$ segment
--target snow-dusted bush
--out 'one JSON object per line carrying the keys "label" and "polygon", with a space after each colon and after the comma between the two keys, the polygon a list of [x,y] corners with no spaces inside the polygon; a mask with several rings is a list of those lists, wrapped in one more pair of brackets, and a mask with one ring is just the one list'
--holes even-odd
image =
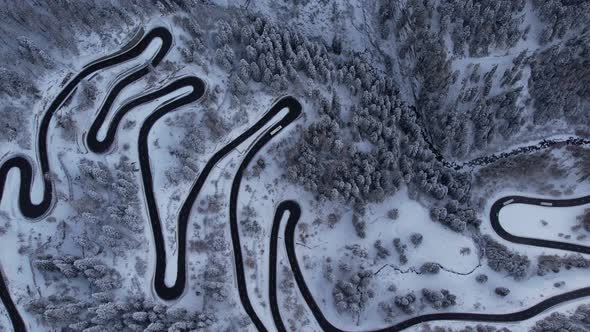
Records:
{"label": "snow-dusted bush", "polygon": [[484,251],[488,266],[493,270],[499,272],[506,272],[510,276],[517,280],[525,278],[528,272],[530,265],[530,259],[526,256],[509,250],[506,246],[499,243],[492,239],[489,235],[485,235],[482,239],[481,244]]}
{"label": "snow-dusted bush", "polygon": [[422,290],[422,294],[425,300],[431,304],[434,309],[440,309],[447,308],[456,304],[456,296],[450,293],[448,290],[444,289],[437,290],[425,288]]}
{"label": "snow-dusted bush", "polygon": [[348,281],[343,280],[339,280],[334,287],[332,291],[333,299],[336,307],[339,312],[347,312],[354,316],[358,315],[365,305],[374,295],[373,291],[370,287],[370,283],[373,275],[372,271],[368,270],[363,270],[353,274]]}

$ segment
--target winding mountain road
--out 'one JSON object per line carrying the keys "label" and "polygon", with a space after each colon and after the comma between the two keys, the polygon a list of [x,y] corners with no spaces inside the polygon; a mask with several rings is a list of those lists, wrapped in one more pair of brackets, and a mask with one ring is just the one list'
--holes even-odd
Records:
{"label": "winding mountain road", "polygon": [[[204,81],[197,77],[191,76],[181,77],[162,87],[132,98],[115,111],[105,136],[102,140],[98,138],[98,132],[103,125],[117,97],[126,87],[144,77],[158,65],[168,52],[172,44],[172,35],[167,29],[159,27],[150,31],[141,38],[134,39],[132,44],[125,46],[123,50],[94,61],[84,67],[80,73],[70,80],[45,112],[41,121],[37,146],[44,182],[44,193],[41,203],[33,203],[30,198],[33,176],[33,166],[25,156],[16,156],[6,160],[0,167],[0,195],[4,194],[4,185],[9,171],[18,167],[21,177],[19,195],[19,209],[24,216],[30,219],[38,219],[48,212],[52,204],[53,193],[46,143],[49,124],[52,116],[76,90],[81,81],[97,71],[131,60],[143,53],[154,39],[160,39],[163,43],[149,63],[130,70],[116,82],[109,92],[89,130],[86,140],[87,147],[94,153],[106,153],[114,143],[117,130],[124,116],[133,109],[184,88],[191,88],[191,92],[166,101],[150,114],[141,126],[138,141],[138,151],[144,191],[154,238],[156,257],[156,269],[154,279],[154,288],[159,297],[165,300],[172,300],[181,296],[186,286],[186,232],[192,207],[209,174],[215,165],[230,152],[273,120],[285,107],[289,111],[262,135],[248,152],[234,180],[233,188],[239,188],[242,174],[254,156],[277,132],[286,127],[301,115],[301,106],[295,98],[289,96],[278,99],[268,112],[252,126],[213,155],[195,181],[187,198],[182,205],[178,218],[177,230],[179,238],[178,270],[174,285],[168,287],[165,282],[166,257],[160,219],[154,193],[149,154],[148,138],[153,125],[165,115],[185,105],[197,101],[204,95],[206,87]],[[257,327],[264,330],[264,326],[251,306],[247,293],[237,225],[237,190],[233,190],[230,216],[235,257],[240,259],[236,262],[238,285],[241,299],[245,309]],[[26,331],[26,325],[13,302],[4,279],[0,277],[0,296],[8,312],[15,331]]]}
{"label": "winding mountain road", "polygon": [[[147,141],[140,138],[140,164],[150,219],[154,233],[154,237],[156,249],[156,263],[155,286],[156,291],[161,298],[168,300],[176,299],[181,296],[185,288],[186,280],[186,236],[189,219],[193,205],[205,183],[207,178],[215,165],[229,153],[260,130],[285,108],[288,108],[288,113],[268,130],[264,135],[257,140],[244,159],[249,161],[258,150],[271,139],[273,130],[279,127],[285,128],[300,115],[301,108],[298,102],[292,97],[282,97],[256,123],[213,155],[202,169],[197,179],[192,185],[189,195],[183,203],[179,213],[177,227],[179,248],[178,252],[177,277],[174,285],[168,286],[164,283],[166,264],[166,258],[160,220],[153,192],[153,181],[151,176]],[[242,263],[241,259],[236,262],[238,285],[244,292],[240,291],[240,297],[245,308],[254,322],[260,322],[249,302],[245,286]],[[230,223],[237,225],[236,208],[237,192],[233,187],[241,180],[243,172],[247,164],[242,163],[234,179],[230,201]],[[235,257],[241,257],[241,250],[238,231],[232,227],[232,239]],[[150,125],[140,131],[140,136],[148,134]],[[158,119],[147,119],[146,123],[154,122]]]}
{"label": "winding mountain road", "polygon": [[494,202],[491,208],[490,215],[491,225],[495,233],[504,239],[510,242],[526,245],[563,250],[585,254],[590,254],[590,247],[572,243],[548,240],[517,236],[513,235],[504,229],[499,220],[499,213],[502,208],[511,204],[524,204],[541,206],[550,208],[569,207],[584,205],[590,203],[590,195],[569,199],[555,199],[535,198],[515,195],[503,197]]}
{"label": "winding mountain road", "polygon": [[[417,316],[382,329],[372,330],[376,332],[390,332],[403,330],[417,324],[434,321],[466,321],[489,322],[517,322],[532,318],[550,308],[562,303],[590,296],[590,287],[585,287],[548,298],[524,310],[505,314],[493,314],[450,312],[436,313]],[[295,234],[296,226],[301,216],[301,209],[296,201],[283,201],[278,205],[273,222],[273,229],[278,227],[283,215],[289,213],[284,237],[288,259],[296,281],[304,299],[321,328],[325,331],[334,332],[340,332],[345,331],[333,325],[324,315],[314,298],[306,283],[299,265],[295,249]],[[590,203],[590,195],[578,198],[557,200],[553,199],[533,198],[521,196],[508,196],[495,201],[490,211],[490,218],[493,229],[500,236],[508,241],[521,244],[558,249],[582,253],[590,254],[590,247],[562,242],[514,236],[502,228],[498,219],[499,211],[507,205],[517,203],[544,206],[548,203],[553,207],[565,207],[581,205]],[[276,262],[276,258],[271,257],[271,262]],[[276,280],[276,276],[271,276],[271,279]],[[276,290],[274,292],[271,296],[276,296]],[[270,241],[279,241],[274,238]]]}
{"label": "winding mountain road", "polygon": [[[232,184],[230,196],[230,225],[234,256],[238,288],[240,299],[244,308],[259,331],[268,331],[257,315],[250,302],[247,289],[239,232],[237,214],[237,207],[239,191],[242,178],[244,172],[253,159],[256,154],[261,149],[276,135],[278,131],[286,127],[292,122],[300,116],[301,112],[301,105],[294,97],[287,97],[282,99],[273,106],[268,114],[276,113],[285,108],[289,109],[287,115],[265,132],[265,134],[258,138],[254,145],[248,151],[242,161],[237,171]],[[273,318],[275,322],[281,321],[276,327],[280,330],[282,322],[278,310],[273,310]],[[279,314],[279,318],[277,320],[276,314]]]}
{"label": "winding mountain road", "polygon": [[[28,219],[39,219],[49,211],[53,203],[54,189],[50,174],[50,168],[47,145],[47,136],[51,120],[54,114],[74,92],[80,82],[92,74],[100,70],[123,63],[137,57],[145,51],[154,39],[160,39],[162,44],[150,63],[153,68],[160,63],[170,48],[172,39],[170,32],[164,28],[155,28],[143,36],[143,38],[134,40],[132,44],[124,46],[124,51],[120,51],[112,55],[101,58],[84,67],[78,74],[71,78],[43,114],[41,118],[36,144],[39,166],[43,183],[43,193],[41,201],[37,203],[32,202],[31,197],[33,178],[33,166],[27,157],[18,155],[5,160],[0,167],[0,203],[4,197],[7,175],[13,169],[19,169],[20,179],[18,198],[19,211]],[[0,283],[0,296],[7,309],[14,331],[26,331],[26,326],[12,300],[6,286],[6,282],[3,277]]]}
{"label": "winding mountain road", "polygon": [[[299,206],[296,202],[288,201],[282,201],[278,206],[275,214],[273,220],[271,231],[269,258],[269,299],[272,317],[276,327],[279,332],[285,332],[287,331],[284,325],[280,312],[280,308],[277,295],[277,275],[278,253],[278,240],[281,222],[285,211],[289,210],[289,206],[293,209],[299,209]],[[299,218],[300,210],[299,210],[299,214],[295,215],[292,212],[288,218]]]}
{"label": "winding mountain road", "polygon": [[[174,284],[169,286],[165,284],[166,256],[162,227],[154,192],[149,153],[148,137],[153,126],[165,115],[202,98],[206,90],[206,83],[196,76],[180,77],[163,86],[134,97],[117,109],[103,139],[98,139],[98,132],[103,125],[118,95],[131,84],[144,77],[158,66],[172,46],[172,34],[165,28],[159,27],[151,30],[115,54],[98,59],[87,65],[65,85],[42,116],[36,143],[39,166],[43,181],[43,195],[40,202],[34,203],[31,198],[34,168],[27,157],[18,155],[5,160],[0,167],[0,203],[3,197],[7,175],[13,169],[19,169],[20,179],[18,201],[20,211],[27,219],[38,219],[47,214],[53,204],[54,190],[51,177],[47,146],[47,136],[52,116],[75,91],[80,82],[97,71],[131,60],[142,54],[155,38],[163,42],[150,62],[126,72],[111,88],[88,132],[86,143],[93,153],[105,153],[113,146],[118,127],[126,114],[140,106],[168,95],[181,89],[190,88],[190,92],[168,99],[158,106],[143,122],[138,136],[138,152],[143,188],[155,245],[156,265],[154,276],[154,289],[158,296],[165,300],[174,300],[182,295],[186,287],[186,249],[188,221],[194,204],[214,166],[230,152],[270,124],[261,136],[257,137],[243,158],[233,180],[230,195],[229,219],[239,297],[245,311],[259,331],[268,331],[251,304],[248,293],[240,239],[237,214],[238,198],[243,175],[257,153],[283,129],[287,127],[302,114],[302,106],[296,99],[290,96],[279,98],[257,122],[214,154],[206,164],[193,184],[178,214],[177,227],[178,241],[177,272]],[[269,299],[273,320],[278,331],[286,331],[277,298],[277,252],[280,223],[285,213],[290,213],[285,228],[285,242],[289,264],[294,274],[296,283],[320,327],[325,331],[343,331],[330,323],[324,315],[307,286],[297,260],[295,249],[295,230],[301,215],[301,209],[296,201],[288,200],[278,204],[273,221],[270,240]],[[399,331],[417,324],[431,321],[448,320],[491,322],[513,322],[528,319],[558,304],[590,295],[590,286],[554,296],[521,311],[505,314],[457,313],[446,312],[417,316],[378,331]],[[493,204],[490,213],[490,221],[495,232],[504,239],[516,243],[590,254],[590,248],[582,245],[515,236],[507,232],[498,221],[499,212],[505,205],[519,203],[557,207],[574,206],[590,203],[590,196],[561,200],[551,200],[518,196],[509,196],[500,199]],[[0,280],[0,297],[6,307],[15,331],[26,331],[26,325],[12,300],[3,274]],[[288,110],[280,119],[274,120],[284,109]]]}

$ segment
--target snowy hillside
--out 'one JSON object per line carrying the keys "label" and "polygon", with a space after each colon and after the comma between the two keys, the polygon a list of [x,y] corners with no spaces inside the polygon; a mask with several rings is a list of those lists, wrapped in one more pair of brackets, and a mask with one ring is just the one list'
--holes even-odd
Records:
{"label": "snowy hillside", "polygon": [[159,0],[4,1],[0,7],[1,48],[0,95],[0,331],[537,331],[590,331],[590,285],[585,277],[590,266],[590,2],[571,0],[387,0],[209,1]]}

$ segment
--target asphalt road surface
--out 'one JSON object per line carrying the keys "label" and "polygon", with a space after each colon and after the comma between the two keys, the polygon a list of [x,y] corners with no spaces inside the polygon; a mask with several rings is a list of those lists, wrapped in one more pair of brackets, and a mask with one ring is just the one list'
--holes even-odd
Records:
{"label": "asphalt road surface", "polygon": [[[140,132],[139,147],[140,165],[148,209],[154,235],[156,250],[156,259],[155,288],[158,295],[163,299],[170,300],[180,297],[184,291],[186,282],[186,247],[188,222],[193,205],[205,183],[207,178],[215,165],[229,153],[255,134],[275,117],[283,108],[288,108],[288,113],[257,140],[255,144],[248,152],[243,161],[251,159],[256,152],[273,137],[271,132],[280,126],[285,127],[299,116],[301,108],[296,100],[291,97],[285,97],[280,99],[250,128],[215,153],[209,160],[203,168],[197,179],[193,184],[189,193],[180,210],[177,223],[178,241],[179,248],[178,252],[177,277],[174,285],[168,286],[164,283],[166,264],[166,260],[164,243],[158,211],[153,192],[153,181],[151,175],[147,140],[143,139],[148,135],[149,129],[157,120],[157,116],[148,118],[142,127]],[[244,287],[240,293],[240,297],[246,309],[254,322],[259,321],[254,311],[249,304],[247,292]],[[232,237],[235,257],[241,257],[241,248],[239,244],[239,236],[236,229],[232,228]],[[245,279],[241,259],[236,262],[238,283],[241,290]],[[242,163],[234,179],[234,185],[241,180],[243,171],[247,167],[247,163]],[[236,205],[230,201],[230,222],[236,221]],[[232,186],[231,197],[237,199],[238,190]]]}
{"label": "asphalt road surface", "polygon": [[[230,225],[238,289],[240,299],[245,310],[258,330],[261,331],[268,331],[257,315],[251,304],[248,294],[241,247],[240,240],[237,216],[237,205],[240,186],[243,174],[259,150],[263,148],[277,133],[285,128],[291,123],[298,118],[301,113],[301,105],[294,97],[286,97],[279,100],[263,118],[263,120],[268,117],[268,120],[283,109],[287,108],[288,112],[282,119],[270,127],[255,143],[247,152],[240,165],[233,180],[230,195]],[[273,310],[273,320],[276,322],[281,320],[278,310]],[[281,329],[283,323],[277,324],[277,329]],[[271,241],[277,241],[275,236]],[[270,290],[276,293],[272,286]],[[273,261],[271,256],[271,262]],[[275,316],[279,314],[279,317]]]}
{"label": "asphalt road surface", "polygon": [[[170,287],[165,284],[166,257],[160,217],[155,199],[147,139],[154,124],[165,115],[185,105],[198,101],[205,93],[205,82],[198,77],[188,76],[178,78],[164,86],[136,97],[128,101],[116,111],[103,140],[98,139],[98,134],[117,96],[129,85],[145,76],[161,62],[172,46],[172,34],[165,28],[158,27],[138,38],[118,52],[94,61],[87,65],[67,83],[42,116],[37,141],[39,168],[43,177],[43,196],[40,202],[33,203],[30,196],[34,173],[32,164],[26,157],[18,155],[8,159],[0,166],[0,201],[2,201],[7,174],[14,168],[19,169],[20,179],[18,202],[20,211],[27,219],[38,219],[49,211],[53,202],[54,190],[51,182],[47,148],[47,133],[52,116],[75,91],[80,82],[97,71],[131,60],[143,53],[154,39],[160,39],[163,43],[148,64],[131,69],[118,79],[102,105],[86,139],[89,149],[95,153],[103,153],[109,150],[114,142],[117,129],[126,114],[137,107],[187,87],[192,88],[189,92],[166,101],[150,114],[141,126],[138,141],[139,160],[145,197],[156,249],[156,269],[154,279],[154,288],[159,297],[165,300],[173,300],[181,296],[186,286],[186,249],[188,220],[193,206],[213,167],[230,152],[270,123],[285,108],[288,112],[266,130],[246,153],[233,180],[230,196],[230,225],[239,296],[244,309],[259,331],[267,331],[251,304],[248,294],[240,241],[237,213],[238,195],[243,174],[257,153],[279,132],[298,118],[302,111],[300,103],[294,98],[289,96],[281,98],[255,124],[214,154],[205,166],[193,184],[190,191],[179,212],[177,224],[178,239],[177,274],[174,284]],[[280,222],[284,213],[288,212],[289,216],[285,230],[285,240],[288,258],[298,287],[318,323],[324,331],[341,331],[327,320],[308,289],[299,266],[295,251],[295,227],[301,215],[300,207],[296,201],[283,201],[278,205],[272,225],[269,274],[269,291],[271,311],[276,329],[282,332],[286,330],[281,317],[276,293],[277,247]],[[528,319],[558,304],[590,295],[590,287],[561,294],[547,299],[521,311],[506,314],[456,313],[446,312],[418,316],[377,331],[399,331],[423,322],[449,320],[489,322],[514,322]],[[590,247],[555,241],[514,236],[503,229],[498,219],[499,210],[508,204],[521,203],[557,207],[575,206],[590,203],[590,196],[561,200],[551,200],[518,196],[508,196],[500,199],[493,204],[490,215],[491,224],[497,234],[510,242],[590,254]],[[15,331],[26,331],[26,326],[11,298],[4,278],[0,278],[0,296],[8,312]]]}
{"label": "asphalt road surface", "polygon": [[[562,303],[590,296],[590,286],[551,297],[539,302],[524,310],[505,314],[489,314],[462,312],[445,312],[417,316],[382,329],[374,330],[379,332],[392,331],[400,331],[420,323],[435,321],[463,321],[486,322],[517,322],[532,318],[550,308]],[[590,203],[590,195],[578,198],[557,200],[551,199],[533,198],[521,196],[507,196],[496,201],[492,206],[490,213],[490,218],[494,231],[500,236],[508,241],[520,244],[559,249],[589,254],[590,248],[586,246],[560,242],[514,236],[502,228],[498,219],[499,211],[504,207],[510,204],[521,203],[541,206],[564,207],[575,206]],[[321,328],[325,331],[344,331],[332,325],[322,312],[306,283],[297,260],[295,249],[295,232],[301,213],[298,203],[294,201],[287,201],[280,203],[274,217],[274,222],[280,222],[282,215],[286,212],[291,213],[285,229],[285,240],[288,259],[295,278],[296,283],[302,294],[304,299]]]}
{"label": "asphalt road surface", "polygon": [[[162,44],[157,53],[151,60],[152,67],[159,64],[171,46],[172,36],[166,28],[155,28],[147,33],[140,39],[134,39],[132,43],[123,47],[123,51],[99,59],[84,67],[78,74],[71,78],[43,114],[39,126],[39,131],[36,143],[39,166],[43,182],[43,195],[41,201],[37,203],[32,202],[30,195],[33,179],[33,166],[27,157],[18,155],[8,159],[0,166],[0,202],[4,196],[4,188],[8,173],[14,168],[19,170],[20,182],[18,197],[19,211],[28,219],[38,219],[47,213],[51,208],[54,194],[53,185],[51,181],[47,147],[47,136],[49,125],[54,114],[74,92],[81,81],[97,71],[134,59],[146,50],[152,40],[157,38],[161,40]],[[0,297],[8,312],[14,331],[26,331],[26,325],[15,306],[11,298],[4,278],[0,278]]]}

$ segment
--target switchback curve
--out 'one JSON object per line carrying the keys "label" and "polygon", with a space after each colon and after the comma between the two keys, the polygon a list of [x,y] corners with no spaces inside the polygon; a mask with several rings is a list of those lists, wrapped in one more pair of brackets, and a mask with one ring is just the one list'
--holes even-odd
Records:
{"label": "switchback curve", "polygon": [[590,195],[569,199],[552,199],[534,198],[514,195],[503,197],[494,202],[491,208],[490,215],[491,225],[494,231],[502,238],[510,242],[526,245],[563,250],[585,254],[590,254],[590,247],[572,243],[516,236],[508,232],[501,224],[499,220],[499,213],[502,208],[511,204],[524,204],[535,205],[552,208],[577,206],[590,203]]}
{"label": "switchback curve", "polygon": [[[230,226],[237,282],[240,299],[245,310],[258,330],[259,331],[268,331],[257,315],[249,299],[248,294],[241,248],[237,215],[237,204],[239,191],[243,174],[259,150],[263,148],[273,137],[279,131],[286,127],[292,122],[299,117],[302,111],[301,105],[294,97],[285,97],[278,101],[265,116],[266,117],[271,114],[275,114],[286,108],[288,109],[288,113],[263,134],[248,151],[237,171],[232,184],[230,195]],[[272,310],[274,323],[279,330],[283,327],[281,318],[277,308]]]}
{"label": "switchback curve", "polygon": [[[274,322],[276,327],[279,332],[285,332],[287,331],[284,325],[280,312],[277,294],[277,274],[278,252],[278,237],[282,218],[284,213],[289,208],[285,206],[293,203],[290,201],[283,201],[277,206],[277,211],[274,216],[271,231],[269,258],[269,297],[270,307]],[[292,213],[289,218],[293,218]],[[280,214],[279,211],[283,211]]]}
{"label": "switchback curve", "polygon": [[[427,314],[414,317],[385,328],[374,330],[372,332],[389,332],[400,331],[418,324],[434,321],[467,321],[490,322],[517,322],[532,318],[550,308],[562,303],[590,296],[590,287],[585,287],[548,298],[524,310],[505,314],[491,314],[451,312]],[[273,223],[280,223],[284,213],[288,212],[289,216],[284,235],[288,259],[297,285],[304,299],[322,330],[330,332],[345,332],[332,324],[324,315],[307,286],[297,260],[295,249],[295,230],[301,215],[301,210],[298,203],[290,200],[281,202],[276,210]],[[572,244],[529,238],[517,237],[505,231],[498,222],[498,214],[500,209],[509,204],[518,203],[541,205],[542,202],[551,203],[556,207],[574,206],[590,203],[590,196],[571,199],[551,200],[518,196],[509,196],[500,199],[494,203],[490,212],[490,217],[494,230],[502,237],[509,241],[522,244],[553,248],[584,253],[588,253],[589,247]],[[278,241],[274,237],[271,241]]]}
{"label": "switchback curve", "polygon": [[[40,202],[34,203],[31,198],[33,178],[33,166],[29,160],[22,156],[15,156],[6,160],[0,167],[0,203],[4,195],[5,185],[8,173],[13,169],[19,169],[20,181],[18,196],[18,205],[20,211],[26,219],[38,219],[47,213],[53,204],[53,185],[50,175],[50,168],[47,147],[47,136],[51,120],[54,114],[74,92],[81,81],[97,71],[122,63],[137,57],[145,51],[154,39],[159,39],[163,42],[156,54],[151,60],[152,67],[159,64],[170,48],[172,41],[172,36],[168,30],[162,27],[157,27],[148,32],[144,37],[125,46],[124,51],[120,51],[110,56],[104,57],[84,67],[79,73],[69,80],[42,115],[36,143],[39,165],[43,183],[43,194]],[[3,277],[0,283],[0,297],[7,308],[14,331],[26,331],[26,326],[12,300]]]}
{"label": "switchback curve", "polygon": [[[273,119],[283,108],[288,108],[288,113],[260,138],[246,156],[245,160],[259,149],[272,137],[271,131],[279,127],[283,128],[287,126],[298,117],[301,109],[295,98],[288,96],[280,99],[254,125],[215,153],[204,166],[195,182],[194,182],[186,199],[182,205],[178,217],[177,229],[178,235],[177,277],[173,285],[168,287],[165,283],[166,257],[160,220],[153,192],[153,180],[151,176],[147,141],[140,139],[139,152],[141,169],[150,219],[153,228],[156,251],[155,289],[159,297],[166,300],[172,300],[181,296],[184,291],[186,282],[186,247],[188,222],[193,205],[214,166],[230,152],[251,137]],[[247,293],[240,292],[240,297],[245,305],[246,310],[254,322],[260,321],[253,310],[248,309]],[[148,118],[140,133],[140,137],[147,134],[155,119]],[[238,238],[237,243],[232,229],[232,239],[234,243],[234,253],[241,250]],[[241,281],[246,279],[238,267],[238,286]],[[230,202],[230,224],[236,214]],[[236,179],[241,179],[242,173],[247,165],[237,171]],[[237,197],[237,190],[232,186],[231,195]],[[242,265],[241,259],[235,262],[237,267]],[[240,253],[236,258],[241,257]]]}

